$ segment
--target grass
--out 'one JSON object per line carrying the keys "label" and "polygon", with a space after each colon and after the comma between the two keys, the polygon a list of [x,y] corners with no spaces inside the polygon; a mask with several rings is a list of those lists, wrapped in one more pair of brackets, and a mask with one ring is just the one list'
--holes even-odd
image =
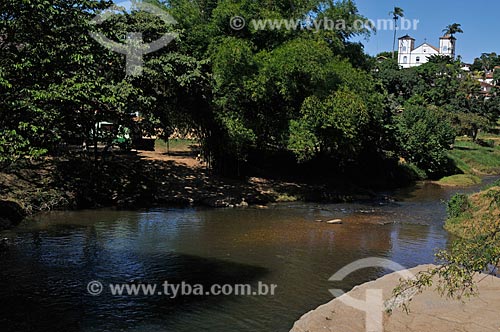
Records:
{"label": "grass", "polygon": [[190,151],[192,146],[196,146],[198,144],[196,140],[184,139],[170,139],[167,146],[167,141],[162,140],[159,139],[155,141],[155,149],[159,150],[160,151],[167,151],[168,146],[169,150],[173,152],[178,151]]}
{"label": "grass", "polygon": [[466,174],[491,175],[500,174],[500,143],[496,141],[493,147],[485,146],[480,145],[469,140],[457,139],[454,149],[449,152],[450,158],[455,161],[456,164],[459,169]]}
{"label": "grass", "polygon": [[475,185],[481,183],[481,178],[475,175],[471,174],[459,174],[451,176],[445,177],[438,181],[439,184],[445,186],[454,186],[463,187]]}
{"label": "grass", "polygon": [[446,221],[445,228],[450,232],[458,236],[465,238],[469,238],[475,236],[479,236],[487,234],[493,230],[498,229],[500,222],[498,216],[500,212],[500,187],[496,186],[472,195],[467,198],[466,208],[462,211],[451,217]]}
{"label": "grass", "polygon": [[474,142],[470,139],[462,138],[458,138],[455,143],[454,149],[449,151],[448,156],[454,163],[458,169],[462,174],[453,175],[441,179],[437,183],[444,186],[468,186],[477,184],[481,182],[480,175],[496,175],[500,174],[500,136],[490,135],[482,135],[478,142]]}

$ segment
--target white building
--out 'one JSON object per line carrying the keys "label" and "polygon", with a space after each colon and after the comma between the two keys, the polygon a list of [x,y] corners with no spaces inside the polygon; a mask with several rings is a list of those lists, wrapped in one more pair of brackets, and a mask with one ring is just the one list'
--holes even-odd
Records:
{"label": "white building", "polygon": [[399,46],[398,63],[401,68],[409,68],[419,66],[427,62],[429,57],[433,55],[438,55],[449,56],[453,58],[455,57],[456,38],[448,35],[440,38],[440,46],[438,48],[426,42],[415,48],[415,39],[407,35],[399,38]]}

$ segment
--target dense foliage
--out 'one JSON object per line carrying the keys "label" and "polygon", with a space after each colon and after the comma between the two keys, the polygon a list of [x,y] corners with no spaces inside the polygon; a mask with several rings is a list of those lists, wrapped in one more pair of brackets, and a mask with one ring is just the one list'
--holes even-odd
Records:
{"label": "dense foliage", "polygon": [[416,165],[430,175],[442,172],[446,168],[448,161],[446,151],[454,141],[455,136],[453,129],[447,120],[433,108],[420,106],[413,106],[406,109],[397,120],[397,137],[402,156],[407,160]]}
{"label": "dense foliage", "polygon": [[[97,166],[100,153],[108,148],[125,128],[140,134],[167,138],[175,131],[190,131],[200,141],[205,159],[215,172],[237,174],[253,152],[266,156],[283,155],[288,162],[278,165],[282,171],[295,166],[322,164],[329,177],[339,176],[350,170],[360,179],[375,168],[379,178],[404,164],[415,173],[436,177],[448,172],[450,162],[445,151],[451,149],[456,135],[468,135],[476,140],[479,132],[496,124],[500,114],[500,103],[496,88],[485,94],[477,79],[484,79],[500,62],[497,54],[484,54],[474,62],[472,73],[463,72],[461,61],[445,57],[432,57],[429,62],[418,67],[402,70],[389,53],[375,60],[364,54],[362,45],[350,41],[353,36],[370,36],[370,28],[351,29],[351,24],[362,17],[352,0],[152,0],[146,1],[174,18],[178,23],[173,25],[152,14],[132,7],[114,11],[102,24],[93,24],[91,20],[113,3],[109,0],[1,0],[0,8],[0,166],[11,165],[20,159],[61,153],[61,147],[77,147],[85,155],[92,155]],[[453,276],[446,288],[453,293],[470,286],[472,273],[481,269],[488,263],[498,263],[498,191],[489,191],[495,231],[459,243],[449,252],[440,253],[445,265],[421,277],[419,286],[429,284],[434,276]],[[90,36],[90,32],[102,32],[110,39],[123,44],[130,42],[128,33],[140,30],[144,42],[152,42],[170,32],[176,38],[160,50],[144,56],[142,75],[125,75],[126,57],[103,46]],[[253,19],[300,19],[297,29],[258,29],[250,23],[240,29],[231,29],[230,22],[233,16],[242,16],[249,22]],[[346,20],[347,25],[337,30],[310,31],[310,17]],[[461,196],[453,199],[449,206],[450,218],[461,217],[470,208],[467,199]],[[459,24],[452,24],[444,30],[451,35],[462,32]],[[104,122],[113,123],[113,132],[103,132],[98,124]],[[393,13],[395,22],[404,13],[396,7]],[[492,75],[495,82],[500,78],[498,71]],[[323,181],[326,173],[317,173]]]}
{"label": "dense foliage", "polygon": [[395,62],[390,60],[381,61],[376,66],[375,76],[382,82],[394,107],[402,111],[402,115],[396,117],[396,139],[399,146],[398,150],[401,156],[415,164],[430,175],[441,175],[447,171],[449,164],[445,152],[453,143],[455,135],[467,135],[475,141],[480,131],[488,129],[496,125],[500,114],[499,99],[493,90],[489,95],[482,93],[479,80],[474,74],[463,71],[460,60],[454,60],[448,57],[432,56],[427,63],[420,66],[404,70],[400,70]]}
{"label": "dense foliage", "polygon": [[[327,0],[273,1],[152,0],[146,1],[178,21],[173,25],[134,6],[116,11],[101,24],[92,24],[91,19],[111,5],[111,1],[99,0],[22,0],[5,0],[0,6],[0,119],[1,127],[0,162],[10,163],[21,157],[36,157],[57,152],[62,145],[92,146],[97,160],[99,142],[109,146],[124,127],[140,133],[168,137],[175,131],[191,131],[202,143],[204,157],[215,171],[235,174],[251,151],[264,151],[271,154],[284,153],[295,157],[298,163],[307,163],[319,159],[332,163],[341,171],[368,159],[393,160],[395,164],[401,157],[432,175],[443,173],[446,160],[444,151],[449,148],[455,134],[468,134],[475,138],[479,130],[487,127],[499,117],[496,98],[486,100],[480,95],[477,80],[461,72],[459,61],[438,57],[418,68],[400,70],[392,58],[377,62],[364,54],[362,45],[350,42],[351,36],[371,34],[370,28],[352,29],[349,24],[362,18],[352,0],[332,1]],[[140,31],[145,42],[152,42],[166,33],[175,33],[176,39],[160,50],[144,56],[144,67],[140,76],[125,75],[125,56],[110,50],[89,36],[97,30],[116,42],[128,43],[128,32]],[[259,29],[249,23],[240,30],[231,29],[230,22],[233,16],[243,16],[247,21],[262,18],[302,20],[298,29]],[[348,23],[343,29],[311,31],[307,29],[308,17],[342,19]],[[113,133],[105,135],[96,124],[105,121],[115,124]],[[135,113],[140,113],[140,122],[132,120]]]}

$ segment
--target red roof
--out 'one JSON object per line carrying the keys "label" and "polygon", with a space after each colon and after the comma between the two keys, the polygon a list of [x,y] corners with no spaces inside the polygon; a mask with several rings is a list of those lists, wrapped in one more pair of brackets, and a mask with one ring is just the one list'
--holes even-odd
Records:
{"label": "red roof", "polygon": [[480,82],[481,86],[484,87],[494,87],[496,86],[489,83],[485,82]]}

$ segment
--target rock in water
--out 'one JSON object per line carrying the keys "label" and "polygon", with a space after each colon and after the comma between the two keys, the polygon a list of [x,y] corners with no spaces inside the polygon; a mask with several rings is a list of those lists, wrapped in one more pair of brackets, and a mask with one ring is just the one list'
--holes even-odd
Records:
{"label": "rock in water", "polygon": [[24,211],[18,203],[12,201],[4,200],[0,200],[0,229],[7,229],[17,225],[23,220],[26,215]]}

